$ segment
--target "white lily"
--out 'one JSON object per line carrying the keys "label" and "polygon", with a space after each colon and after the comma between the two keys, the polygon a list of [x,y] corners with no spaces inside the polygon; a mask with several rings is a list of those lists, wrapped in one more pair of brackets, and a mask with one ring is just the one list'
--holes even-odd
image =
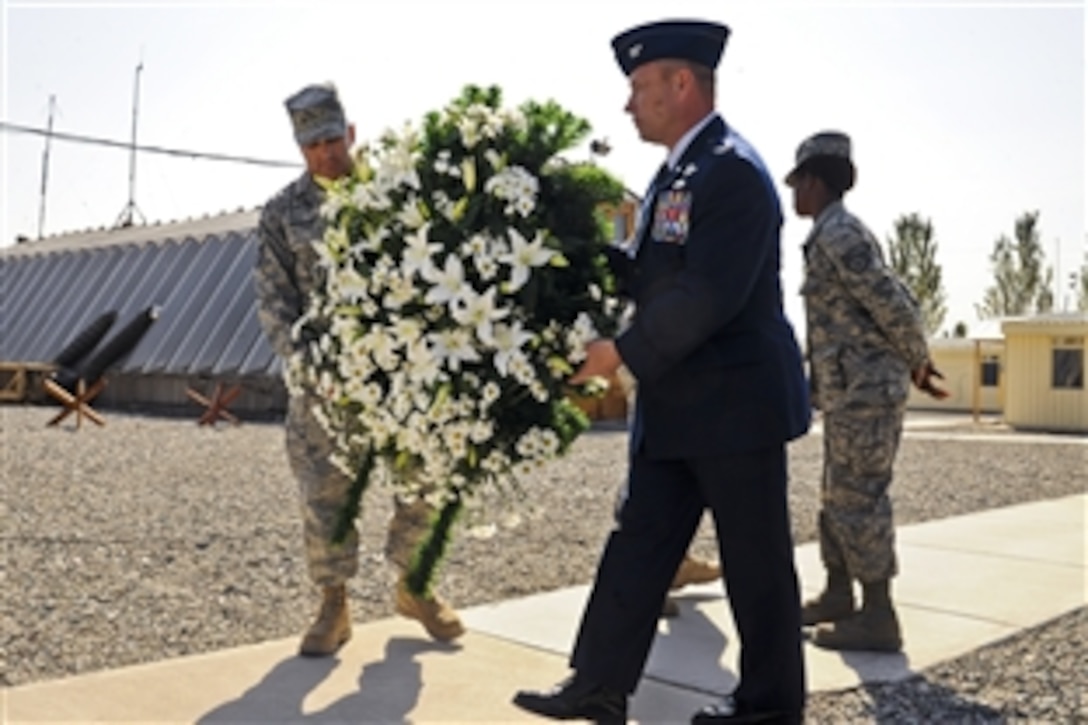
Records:
{"label": "white lily", "polygon": [[532,269],[548,264],[555,254],[553,250],[544,247],[544,236],[538,232],[532,241],[528,241],[516,228],[511,227],[508,231],[511,242],[511,248],[509,252],[501,255],[498,259],[510,267],[509,291],[514,292],[521,288],[528,280]]}
{"label": "white lily", "polygon": [[448,329],[435,333],[428,334],[427,339],[431,346],[432,351],[437,358],[444,361],[447,368],[455,372],[460,370],[462,362],[474,362],[480,360],[479,354],[472,344],[472,340],[467,330],[461,329]]}
{"label": "white lily", "polygon": [[407,373],[412,382],[418,385],[429,385],[435,382],[441,375],[441,371],[438,359],[424,340],[417,340],[409,345],[407,352],[408,369]]}
{"label": "white lily", "polygon": [[460,300],[465,290],[465,280],[463,266],[459,257],[451,254],[446,257],[444,268],[439,269],[432,264],[425,265],[420,271],[423,278],[434,286],[426,293],[424,301],[429,304],[450,304],[452,309],[456,302]]}
{"label": "white lily", "polygon": [[417,196],[411,195],[405,202],[403,208],[397,213],[397,219],[409,229],[418,229],[424,225],[426,220]]}
{"label": "white lily", "polygon": [[433,254],[441,248],[440,244],[428,242],[431,224],[425,223],[413,234],[407,237],[400,265],[403,274],[407,278],[431,265]]}
{"label": "white lily", "polygon": [[510,324],[500,323],[494,325],[493,334],[495,348],[494,363],[496,370],[504,377],[508,375],[509,365],[514,356],[522,354],[522,349],[525,344],[533,339],[533,335],[525,331],[520,321],[516,320]]}
{"label": "white lily", "polygon": [[493,345],[493,322],[506,317],[509,313],[508,309],[496,307],[495,299],[496,291],[495,287],[491,287],[481,295],[470,288],[463,289],[460,304],[454,303],[451,309],[454,319],[462,325],[475,328],[477,338],[486,345]]}

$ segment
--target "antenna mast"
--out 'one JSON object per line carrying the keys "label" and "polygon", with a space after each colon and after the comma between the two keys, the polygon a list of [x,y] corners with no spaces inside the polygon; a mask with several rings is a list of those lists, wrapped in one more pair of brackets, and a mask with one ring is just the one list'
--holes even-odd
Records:
{"label": "antenna mast", "polygon": [[49,100],[49,111],[46,137],[42,160],[41,186],[38,225],[38,239],[43,238],[43,234],[46,203],[46,195],[48,172],[48,163],[52,133],[55,104],[55,95],[51,94]]}
{"label": "antenna mast", "polygon": [[133,214],[139,215],[141,222],[146,221],[135,203],[136,142],[139,99],[139,87],[140,75],[142,68],[142,58],[136,68],[135,75],[132,121],[132,129],[130,149],[129,188],[129,199],[114,225],[116,227],[128,227],[133,225]]}

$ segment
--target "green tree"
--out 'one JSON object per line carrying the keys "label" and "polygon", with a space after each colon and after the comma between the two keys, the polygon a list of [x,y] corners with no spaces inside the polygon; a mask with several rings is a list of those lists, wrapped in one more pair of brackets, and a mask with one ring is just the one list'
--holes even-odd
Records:
{"label": "green tree", "polygon": [[945,303],[946,297],[942,284],[942,270],[936,259],[937,244],[934,238],[933,227],[930,219],[923,219],[917,212],[898,217],[894,224],[895,234],[887,240],[889,254],[892,269],[910,290],[919,302],[923,324],[928,336],[934,336],[942,326],[947,312]]}
{"label": "green tree", "polygon": [[954,325],[952,336],[956,338],[967,338],[968,328],[965,322],[959,321]]}
{"label": "green tree", "polygon": [[1053,308],[1054,296],[1052,287],[1053,277],[1053,267],[1044,267],[1045,254],[1040,243],[1037,225],[1039,211],[1023,213],[1015,222],[1015,241],[1004,234],[996,240],[990,259],[994,275],[994,284],[986,290],[982,304],[976,306],[976,310],[981,318],[1023,315],[1049,311]]}

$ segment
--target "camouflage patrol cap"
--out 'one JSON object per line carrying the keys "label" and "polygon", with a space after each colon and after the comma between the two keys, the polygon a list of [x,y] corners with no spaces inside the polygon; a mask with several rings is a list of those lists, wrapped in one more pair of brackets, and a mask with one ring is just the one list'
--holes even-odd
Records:
{"label": "camouflage patrol cap", "polygon": [[796,152],[795,166],[786,177],[786,183],[790,184],[795,175],[799,173],[806,162],[813,158],[824,157],[843,159],[851,170],[851,176],[855,172],[851,156],[851,140],[847,134],[837,131],[821,131],[805,139],[799,146]]}
{"label": "camouflage patrol cap", "polygon": [[332,84],[308,85],[287,99],[285,104],[293,126],[296,141],[301,147],[318,141],[338,138],[346,135],[347,123],[343,108],[339,100],[336,89]]}

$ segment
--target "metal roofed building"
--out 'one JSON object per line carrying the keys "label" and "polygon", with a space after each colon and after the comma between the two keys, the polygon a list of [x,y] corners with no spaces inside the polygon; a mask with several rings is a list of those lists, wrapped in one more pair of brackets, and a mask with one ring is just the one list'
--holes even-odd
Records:
{"label": "metal roofed building", "polygon": [[[128,355],[106,374],[108,384],[95,403],[109,407],[196,408],[185,395],[188,386],[207,393],[214,383],[243,384],[243,393],[231,406],[231,410],[255,413],[280,413],[286,406],[279,361],[264,336],[256,315],[256,297],[251,275],[256,259],[258,210],[248,210],[174,223],[72,233],[0,248],[0,360],[9,363],[47,363],[96,318],[111,309],[118,313],[107,339],[150,306],[159,307],[159,317]],[[31,385],[31,394],[41,392]]]}
{"label": "metal roofed building", "polygon": [[[107,407],[198,410],[185,393],[189,386],[207,394],[215,384],[243,384],[244,392],[230,407],[237,412],[280,414],[286,409],[286,391],[281,378],[281,364],[259,326],[252,274],[258,247],[257,230],[259,208],[171,223],[82,231],[0,247],[0,367],[22,365],[35,370],[53,360],[70,341],[104,313],[114,309],[118,317],[104,339],[108,339],[150,306],[159,307],[159,316],[127,357],[105,374],[108,384],[95,402]],[[638,197],[628,190],[619,205],[602,210],[612,218],[614,239],[624,239],[634,228]],[[41,400],[45,397],[37,380],[30,380],[25,387],[28,400]],[[606,415],[595,408],[587,411],[593,418]]]}

